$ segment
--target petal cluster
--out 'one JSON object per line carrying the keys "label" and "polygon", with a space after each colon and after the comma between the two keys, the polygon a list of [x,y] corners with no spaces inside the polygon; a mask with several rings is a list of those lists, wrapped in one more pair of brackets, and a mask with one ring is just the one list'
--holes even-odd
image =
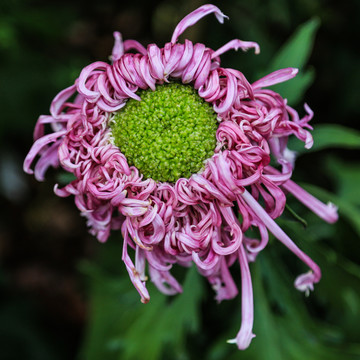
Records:
{"label": "petal cluster", "polygon": [[[310,291],[321,276],[319,267],[306,255],[295,244],[274,221],[283,212],[286,201],[285,192],[289,192],[329,223],[337,220],[336,207],[320,202],[291,181],[295,156],[287,147],[288,136],[294,135],[311,148],[312,142],[309,123],[313,114],[309,107],[305,105],[306,114],[301,119],[279,94],[264,88],[295,77],[297,70],[292,68],[279,70],[251,84],[240,71],[221,67],[220,55],[231,49],[254,49],[257,54],[260,47],[255,43],[235,39],[215,51],[200,43],[194,44],[189,40],[179,44],[178,38],[186,29],[208,14],[213,13],[221,23],[226,16],[214,5],[205,5],[186,16],[176,27],[170,42],[161,48],[154,44],[144,47],[135,40],[122,40],[120,33],[116,32],[111,64],[96,62],[84,68],[75,84],[59,93],[52,102],[49,116],[40,116],[34,131],[34,144],[25,160],[24,169],[42,181],[48,168],[58,166],[75,175],[75,180],[62,188],[55,186],[57,196],[74,196],[76,205],[86,218],[91,233],[103,242],[108,239],[111,229],[121,229],[123,237],[123,260],[133,283],[145,303],[150,299],[146,286],[147,275],[163,293],[171,295],[182,291],[181,286],[169,272],[174,264],[189,266],[194,262],[200,273],[206,277],[213,287],[218,301],[235,297],[238,291],[228,268],[238,260],[241,269],[242,325],[234,341],[240,349],[246,349],[253,337],[253,298],[249,264],[267,244],[270,232],[310,267],[310,272],[296,278],[295,285],[300,291]],[[156,86],[173,80],[192,85],[206,102],[210,103],[218,116],[217,143],[213,156],[206,161],[202,170],[188,178],[180,178],[175,183],[159,182],[144,178],[137,168],[129,164],[123,153],[113,144],[110,123],[115,112],[120,111],[130,98],[142,101],[136,92],[140,89],[156,90]],[[245,234],[249,228],[258,229],[259,238],[251,238]],[[270,156],[278,162],[278,170],[270,165]],[[44,132],[50,126],[51,133]]]}

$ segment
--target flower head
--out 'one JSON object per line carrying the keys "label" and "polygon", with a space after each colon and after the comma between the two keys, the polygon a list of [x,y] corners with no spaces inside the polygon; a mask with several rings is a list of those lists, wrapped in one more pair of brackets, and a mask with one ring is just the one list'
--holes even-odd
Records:
{"label": "flower head", "polygon": [[[267,244],[269,231],[310,267],[310,271],[294,280],[298,290],[308,292],[321,277],[319,266],[303,253],[274,221],[284,210],[286,199],[284,192],[291,193],[327,222],[334,222],[338,218],[334,205],[324,205],[290,180],[296,156],[287,147],[288,136],[295,135],[309,148],[312,144],[309,122],[314,114],[305,104],[306,115],[301,119],[279,94],[264,88],[295,77],[297,69],[289,68],[276,71],[251,84],[239,70],[221,67],[220,56],[230,49],[254,50],[259,54],[259,45],[253,42],[233,40],[215,51],[200,43],[193,44],[189,39],[180,44],[177,39],[186,29],[211,12],[221,23],[226,16],[215,6],[205,4],[188,15],[176,26],[170,42],[162,48],[152,43],[146,48],[134,40],[122,40],[120,33],[114,32],[115,41],[110,64],[98,61],[84,68],[74,85],[60,92],[52,102],[49,116],[40,116],[34,131],[35,142],[24,162],[24,170],[42,181],[49,166],[62,168],[75,175],[75,179],[63,188],[55,187],[57,196],[74,196],[77,207],[86,218],[91,233],[103,242],[108,239],[111,229],[121,229],[123,237],[123,259],[131,280],[145,304],[150,299],[146,286],[146,263],[150,278],[163,293],[171,295],[182,291],[181,286],[169,272],[174,264],[188,266],[193,262],[214,288],[218,301],[235,297],[238,291],[228,268],[238,260],[241,269],[242,325],[234,341],[240,349],[246,349],[253,337],[253,298],[249,264]],[[259,229],[259,239],[250,238],[246,232],[251,228]],[[277,161],[279,170],[270,165],[270,157]],[[45,134],[45,124],[51,125],[52,133]],[[134,250],[134,261],[128,251],[129,247]],[[37,157],[33,171],[30,167]]]}

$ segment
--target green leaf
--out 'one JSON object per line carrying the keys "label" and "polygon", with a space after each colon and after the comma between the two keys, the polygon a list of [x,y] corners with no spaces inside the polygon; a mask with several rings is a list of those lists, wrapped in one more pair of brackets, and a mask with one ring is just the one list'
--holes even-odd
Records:
{"label": "green leaf", "polygon": [[298,140],[294,138],[289,138],[289,148],[296,151],[300,154],[311,152],[318,151],[328,148],[360,149],[360,132],[354,129],[348,128],[340,125],[330,124],[319,124],[313,129],[312,133],[314,140],[314,146],[310,149],[305,149],[303,143]]}
{"label": "green leaf", "polygon": [[204,292],[201,278],[198,274],[195,267],[188,269],[183,287],[183,293],[172,297],[163,295],[151,283],[147,284],[151,298],[150,302],[146,304],[141,303],[138,293],[131,283],[127,273],[123,270],[120,274],[112,272],[113,266],[109,265],[109,261],[117,264],[118,268],[121,255],[121,246],[112,246],[111,242],[102,245],[99,264],[84,262],[80,265],[82,272],[88,275],[91,289],[91,301],[89,322],[79,359],[94,360],[102,359],[113,360],[122,360],[139,359],[156,360],[160,358],[167,349],[171,348],[171,358],[175,360],[184,358],[186,336],[198,330],[200,305]]}
{"label": "green leaf", "polygon": [[114,277],[111,273],[105,272],[100,266],[85,261],[80,264],[81,271],[87,275],[90,283],[90,297],[89,318],[84,339],[80,353],[79,359],[94,360],[100,359],[117,360],[118,347],[113,346],[113,339],[121,330],[125,331],[126,327],[130,325],[134,318],[140,302],[137,292],[131,288],[129,279],[124,274],[124,278]]}
{"label": "green leaf", "polygon": [[350,202],[343,199],[343,198],[314,185],[306,184],[300,184],[304,189],[319,199],[325,202],[329,201],[333,203],[338,206],[340,215],[345,217],[352,225],[359,236],[360,236],[360,208]]}
{"label": "green leaf", "polygon": [[288,99],[289,104],[294,104],[300,101],[306,91],[313,81],[315,76],[314,68],[306,71],[304,69],[312,50],[316,32],[319,26],[320,22],[318,18],[313,18],[299,27],[295,32],[279,51],[264,73],[269,73],[279,69],[290,67],[298,68],[300,72],[295,78],[280,84],[273,86],[272,89]]}
{"label": "green leaf", "polygon": [[271,63],[268,70],[274,71],[275,70],[287,67],[293,67],[301,69],[305,66],[307,62],[312,50],[316,32],[320,24],[319,18],[313,18],[300,26],[296,31],[290,38],[283,46],[277,54]]}
{"label": "green leaf", "polygon": [[[347,351],[360,355],[359,348],[360,343],[357,334],[358,323],[360,318],[360,266],[338,251],[334,250],[334,244],[329,245],[330,239],[324,239],[324,241],[316,241],[317,235],[316,231],[312,231],[304,232],[301,227],[287,221],[282,220],[281,223],[282,228],[289,233],[293,234],[294,238],[303,251],[316,261],[322,270],[322,279],[315,287],[314,296],[319,304],[326,304],[326,321],[330,324],[335,324],[338,326],[337,335],[328,332],[323,335],[327,340],[333,342],[335,346],[347,342]],[[347,232],[340,223],[335,225],[327,225],[333,228],[338,226],[337,233],[341,230]],[[352,342],[355,347],[349,346]]]}
{"label": "green leaf", "polygon": [[198,316],[199,312],[199,306],[203,291],[200,278],[194,266],[188,271],[184,285],[183,293],[175,297],[172,302],[167,303],[167,298],[163,295],[158,293],[158,289],[152,289],[151,293],[153,297],[149,304],[143,307],[130,327],[123,336],[127,344],[122,355],[119,359],[123,360],[128,359],[138,359],[157,360],[162,352],[165,350],[165,346],[171,346],[171,359],[180,359],[184,357],[185,339],[186,333],[198,330],[199,324]]}
{"label": "green leaf", "polygon": [[[289,270],[282,260],[280,246],[273,246],[258,258],[252,272],[255,308],[255,316],[254,331],[256,335],[251,345],[242,355],[246,360],[279,360],[283,359],[290,360],[317,360],[322,359],[333,360],[340,359],[354,360],[359,355],[356,346],[351,348],[347,345],[346,352],[342,350],[344,339],[342,332],[330,323],[321,322],[307,310],[306,304],[316,300],[316,291],[308,299],[293,287],[293,279]],[[239,359],[239,354],[237,349],[225,358],[231,360]],[[300,224],[296,224],[299,231],[304,232]],[[289,221],[289,225],[293,228],[293,223]],[[350,301],[357,300],[357,296]],[[336,291],[333,286],[331,291]]]}
{"label": "green leaf", "polygon": [[354,205],[360,206],[360,194],[359,190],[360,178],[360,163],[345,163],[339,159],[334,157],[328,157],[325,162],[327,171],[327,173],[331,176],[337,187],[337,193],[339,197],[343,200],[348,202]]}
{"label": "green leaf", "polygon": [[[300,268],[300,273],[308,271],[306,266],[285,248],[280,244],[274,241],[258,256],[256,263],[251,265],[254,294],[255,315],[254,332],[256,336],[247,350],[240,354],[236,348],[227,353],[223,350],[222,356],[210,356],[205,359],[217,360],[224,359],[233,360],[243,357],[248,360],[277,360],[281,359],[292,360],[317,360],[321,359],[334,360],[338,359],[355,360],[360,356],[360,345],[356,336],[356,330],[360,314],[360,267],[356,264],[318,240],[319,232],[314,231],[317,224],[311,224],[305,230],[300,223],[287,220],[282,218],[277,220],[286,233],[290,235],[296,244],[322,266],[323,278],[320,283],[315,285],[315,291],[307,298],[293,287],[295,276],[299,274],[294,268]],[[221,339],[209,350],[209,354],[220,351]],[[285,263],[285,259],[294,264],[291,268]],[[332,230],[336,225],[324,224]],[[322,223],[322,221],[315,218],[315,222]]]}

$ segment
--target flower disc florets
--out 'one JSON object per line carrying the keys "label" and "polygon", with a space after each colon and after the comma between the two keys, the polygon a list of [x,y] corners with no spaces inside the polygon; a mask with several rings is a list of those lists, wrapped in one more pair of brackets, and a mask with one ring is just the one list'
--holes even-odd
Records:
{"label": "flower disc florets", "polygon": [[[180,44],[177,39],[186,29],[208,14],[213,13],[221,23],[226,16],[215,6],[205,4],[188,15],[176,26],[171,41],[162,48],[152,43],[146,48],[134,40],[122,41],[120,33],[116,33],[111,64],[96,62],[84,68],[74,85],[60,92],[54,99],[50,109],[51,115],[39,117],[34,133],[35,142],[24,162],[25,172],[34,173],[37,180],[43,180],[46,170],[51,166],[59,166],[76,176],[74,180],[61,189],[56,186],[55,191],[58,196],[74,195],[76,205],[87,219],[90,230],[101,241],[107,241],[111,229],[121,229],[123,237],[123,260],[131,280],[141,296],[143,302],[149,301],[150,297],[146,287],[147,275],[163,293],[171,295],[182,291],[181,286],[169,272],[174,264],[189,266],[194,263],[201,274],[207,278],[214,289],[218,301],[235,297],[239,291],[228,268],[237,260],[241,271],[242,323],[239,333],[232,341],[241,349],[246,349],[253,337],[253,297],[249,265],[267,245],[270,232],[310,267],[311,271],[299,276],[294,282],[297,289],[308,293],[321,278],[320,268],[294,244],[274,220],[282,214],[286,203],[285,193],[292,194],[327,222],[334,222],[337,218],[336,208],[331,204],[325,205],[291,181],[295,156],[287,147],[288,136],[294,135],[309,148],[312,144],[309,122],[313,114],[309,107],[305,105],[306,114],[302,119],[279,94],[264,88],[293,78],[297,74],[297,69],[289,68],[276,71],[251,84],[240,70],[225,68],[220,65],[220,55],[231,49],[254,50],[259,54],[259,47],[256,43],[234,39],[215,51],[200,43],[194,44],[188,40]],[[167,98],[169,91],[185,91],[189,86],[202,99],[201,106],[197,97],[191,106],[190,113],[176,111]],[[170,127],[167,137],[160,122],[154,118],[157,111]],[[254,239],[247,230],[258,229],[259,237]],[[53,132],[45,134],[45,124],[50,124]],[[203,139],[199,147],[196,139],[200,132]],[[33,172],[30,164],[39,157]],[[269,165],[271,156],[278,168]],[[219,123],[216,129],[213,110]],[[216,147],[213,139],[216,130]],[[130,256],[133,249],[135,261]],[[156,110],[151,108],[157,101]],[[199,104],[197,115],[193,114]],[[170,85],[175,80],[179,85]],[[69,100],[76,93],[74,101]]]}
{"label": "flower disc florets", "polygon": [[216,130],[218,125],[215,112],[210,105],[203,100],[191,86],[177,83],[172,83],[164,85],[157,86],[155,91],[149,90],[144,90],[137,92],[142,101],[130,99],[124,108],[120,109],[115,115],[111,125],[114,142],[126,157],[129,164],[135,166],[147,178],[151,178],[157,181],[168,182],[174,182],[181,177],[188,178],[203,168],[205,160],[213,155],[216,143]]}

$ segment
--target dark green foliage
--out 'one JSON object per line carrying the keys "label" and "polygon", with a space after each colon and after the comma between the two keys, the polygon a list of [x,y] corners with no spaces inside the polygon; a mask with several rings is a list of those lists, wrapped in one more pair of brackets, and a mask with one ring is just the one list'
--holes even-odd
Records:
{"label": "dark green foliage", "polygon": [[[91,302],[89,328],[80,358],[89,360],[102,358],[127,360],[143,358],[151,360],[159,359],[164,352],[169,352],[173,359],[183,359],[186,354],[186,340],[188,335],[199,331],[200,317],[199,310],[201,301],[205,293],[202,280],[194,268],[188,270],[183,287],[183,294],[175,297],[169,298],[162,294],[153,286],[149,286],[151,301],[145,305],[141,303],[139,295],[130,283],[123,265],[119,264],[123,271],[115,273],[106,272],[98,266],[84,261],[81,265],[81,270],[89,277]],[[110,262],[114,260],[118,263],[121,256],[121,246],[120,241],[113,242],[102,249],[103,261]],[[119,258],[114,259],[115,253]]]}

